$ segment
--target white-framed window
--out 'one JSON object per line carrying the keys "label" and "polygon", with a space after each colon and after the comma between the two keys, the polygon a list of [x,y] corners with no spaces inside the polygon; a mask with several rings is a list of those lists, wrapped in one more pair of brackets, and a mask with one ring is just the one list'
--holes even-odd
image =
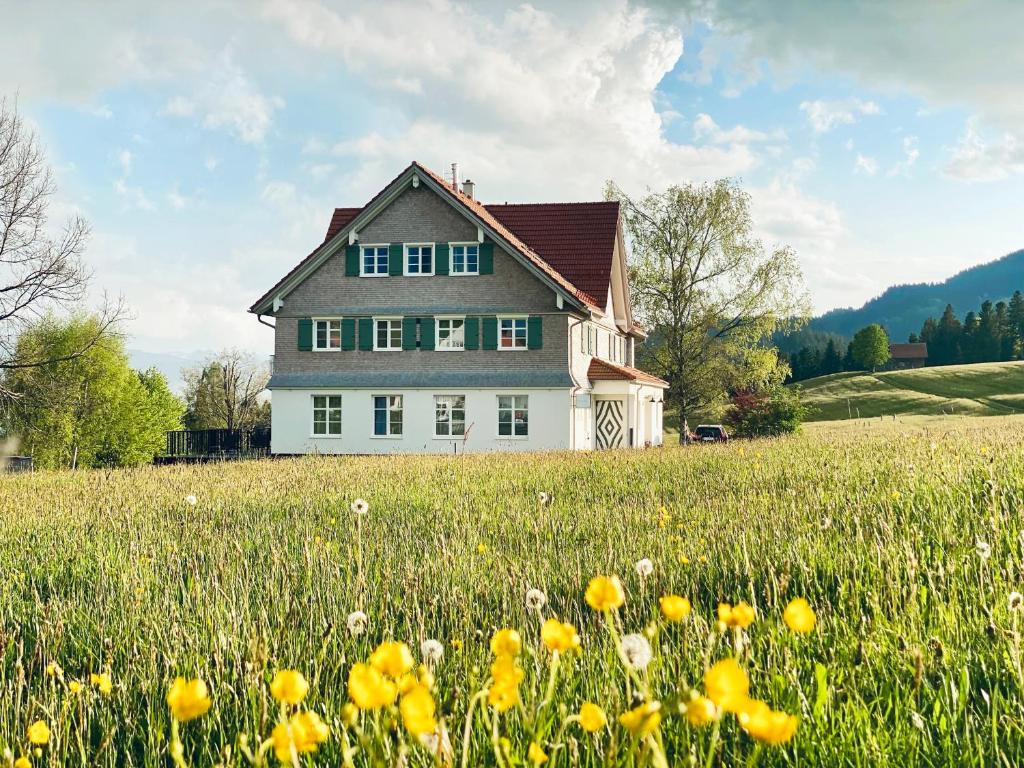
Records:
{"label": "white-framed window", "polygon": [[361,247],[360,276],[387,276],[389,273],[389,246],[385,244],[383,245],[366,245]]}
{"label": "white-framed window", "polygon": [[342,431],[342,395],[312,395],[312,436],[319,437],[340,438]]}
{"label": "white-framed window", "polygon": [[336,318],[332,319],[326,318],[324,319],[314,319],[313,349],[317,351],[338,350],[341,348],[341,318]]}
{"label": "white-framed window", "polygon": [[374,351],[393,351],[402,349],[402,318],[374,318]]}
{"label": "white-framed window", "polygon": [[450,274],[455,275],[479,275],[479,243],[466,243],[464,244],[452,244],[450,247]]}
{"label": "white-framed window", "polygon": [[596,355],[597,351],[597,328],[593,324],[588,322],[583,327],[583,353],[590,355]]}
{"label": "white-framed window", "polygon": [[374,419],[373,436],[378,437],[394,437],[403,435],[403,397],[399,395],[373,395]]}
{"label": "white-framed window", "polygon": [[528,436],[528,395],[498,395],[498,436],[510,438],[524,438]]}
{"label": "white-framed window", "polygon": [[452,437],[462,437],[465,433],[465,395],[435,395],[435,437],[447,438]]}
{"label": "white-framed window", "polygon": [[499,325],[499,341],[498,346],[500,350],[527,349],[527,319],[523,317],[502,317],[498,319]]}
{"label": "white-framed window", "polygon": [[436,318],[436,340],[435,349],[441,351],[459,351],[464,350],[465,344],[464,318],[442,318]]}
{"label": "white-framed window", "polygon": [[434,275],[434,251],[433,244],[405,244],[405,274],[411,276]]}

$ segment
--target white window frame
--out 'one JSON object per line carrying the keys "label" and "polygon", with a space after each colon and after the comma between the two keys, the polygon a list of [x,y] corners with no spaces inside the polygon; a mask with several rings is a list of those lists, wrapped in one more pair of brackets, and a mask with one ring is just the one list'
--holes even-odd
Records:
{"label": "white window frame", "polygon": [[[403,347],[403,318],[398,316],[373,316],[373,351],[401,351]],[[389,323],[388,332],[388,342],[389,346],[385,347],[378,346],[378,323],[385,322]],[[392,330],[391,323],[397,323],[399,331],[398,342],[398,346],[391,346],[392,338]]]}
{"label": "white window frame", "polygon": [[[434,439],[441,440],[464,440],[466,436],[467,418],[467,398],[465,394],[457,393],[447,393],[433,395],[434,411]],[[443,398],[448,399],[462,398],[462,419],[463,429],[462,434],[451,434],[451,425],[454,420],[450,416],[447,422],[448,428],[448,434],[439,434],[438,408],[439,400]],[[450,414],[457,410],[453,404],[450,410]]]}
{"label": "white window frame", "polygon": [[[497,317],[497,349],[500,351],[526,351],[528,348],[528,315],[501,315]],[[515,325],[513,325],[512,332],[513,346],[502,346],[502,324],[506,321],[522,321],[523,325],[523,346],[515,346]]]}
{"label": "white window frame", "polygon": [[[312,350],[318,352],[336,352],[341,350],[342,344],[342,317],[319,317],[317,318],[312,318],[313,327]],[[324,347],[318,346],[318,323],[327,323],[327,333],[326,337],[328,345]],[[330,346],[331,323],[337,323],[338,339],[338,345],[335,347]]]}
{"label": "white window frame", "polygon": [[[360,268],[359,277],[388,277],[390,272],[389,267],[390,249],[389,244],[383,243],[377,244],[360,244],[360,260],[359,264]],[[378,249],[384,248],[385,252],[385,267],[383,272],[365,272],[365,257],[364,250],[369,248]],[[379,255],[374,256],[375,264]]]}
{"label": "white window frame", "polygon": [[[529,440],[529,396],[526,394],[500,394],[496,396],[496,438],[499,440]],[[515,415],[516,411],[524,411],[526,414],[526,435],[515,435]],[[511,411],[511,420],[510,422],[512,433],[511,435],[501,435],[501,412],[504,410]],[[516,407],[516,398],[524,398],[526,402],[525,407],[521,408]],[[508,407],[502,407],[502,398],[511,398],[511,405]]]}
{"label": "white window frame", "polygon": [[[320,439],[341,439],[343,434],[344,424],[343,408],[344,404],[342,395],[337,392],[315,392],[310,395],[310,434],[311,438]],[[328,398],[325,405],[325,428],[329,431],[322,434],[316,432],[316,398],[323,397]],[[340,429],[338,434],[329,434],[330,418],[330,414],[332,410],[337,410],[339,415]],[[330,398],[334,397],[338,398],[338,405],[334,409],[330,404]]]}
{"label": "white window frame", "polygon": [[[441,315],[435,317],[435,351],[446,352],[461,352],[465,351],[465,321],[466,317],[463,315]],[[441,347],[440,327],[442,322],[453,322],[458,321],[462,322],[463,339],[463,343],[461,347]]]}
{"label": "white window frame", "polygon": [[[479,270],[480,264],[480,243],[476,242],[454,242],[449,244],[449,274],[455,276],[476,276],[480,274]],[[468,270],[458,271],[455,270],[455,256],[454,249],[458,247],[466,248],[473,247],[477,249],[477,268],[472,271]],[[466,263],[466,257],[464,254],[464,263]]]}
{"label": "white window frame", "polygon": [[[376,439],[402,439],[404,435],[405,418],[404,417],[404,396],[400,394],[373,394],[371,398],[372,419],[371,438]],[[386,399],[385,414],[386,412],[386,434],[376,434],[376,425],[377,399],[382,397]],[[392,432],[391,413],[396,410],[402,414],[401,423],[401,432],[396,433]],[[398,404],[397,409],[391,402],[391,398],[398,398]]]}
{"label": "white window frame", "polygon": [[[434,276],[436,269],[436,244],[432,242],[425,242],[421,243],[403,243],[403,274],[406,276],[418,277],[425,276]],[[410,272],[409,269],[410,248],[423,248],[426,247],[431,247],[431,270],[428,272]],[[422,254],[419,255],[420,262],[419,266],[422,267]]]}

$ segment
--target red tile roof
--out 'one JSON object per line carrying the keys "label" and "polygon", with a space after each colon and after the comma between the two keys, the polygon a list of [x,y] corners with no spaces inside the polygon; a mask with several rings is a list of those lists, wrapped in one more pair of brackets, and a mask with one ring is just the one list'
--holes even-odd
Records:
{"label": "red tile roof", "polygon": [[927,343],[895,343],[889,345],[890,354],[893,359],[924,359],[928,357]]}
{"label": "red tile roof", "polygon": [[638,369],[623,365],[615,364],[594,357],[590,363],[587,376],[591,381],[608,380],[617,380],[636,381],[640,383],[652,384],[667,387],[668,382]]}
{"label": "red tile roof", "polygon": [[[620,204],[613,202],[485,205],[453,188],[446,179],[414,161],[411,166],[439,184],[450,197],[483,222],[565,290],[584,304],[599,310],[604,309],[610,281]],[[330,241],[365,209],[373,204],[394,181],[394,179],[363,208],[337,208],[334,212],[323,243]],[[263,302],[295,272],[319,251],[319,246],[254,304],[250,311]]]}

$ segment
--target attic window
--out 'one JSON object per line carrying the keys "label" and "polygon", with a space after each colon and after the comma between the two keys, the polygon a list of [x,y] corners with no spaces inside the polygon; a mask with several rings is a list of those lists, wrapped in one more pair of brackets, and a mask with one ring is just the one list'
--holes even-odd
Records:
{"label": "attic window", "polygon": [[389,250],[387,245],[362,246],[360,269],[360,276],[384,276],[388,275],[388,258]]}
{"label": "attic window", "polygon": [[433,244],[405,245],[406,256],[405,263],[406,269],[404,274],[414,276],[433,275],[434,271],[433,260]]}
{"label": "attic window", "polygon": [[450,273],[454,275],[475,275],[479,274],[479,245],[475,243],[471,244],[452,244],[451,249],[451,269]]}

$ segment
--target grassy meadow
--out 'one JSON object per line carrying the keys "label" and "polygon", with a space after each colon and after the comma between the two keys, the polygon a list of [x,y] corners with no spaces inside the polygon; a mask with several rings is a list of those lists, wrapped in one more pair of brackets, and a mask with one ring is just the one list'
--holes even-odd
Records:
{"label": "grassy meadow", "polygon": [[[385,640],[405,641],[419,665],[423,640],[440,640],[444,656],[430,665],[437,724],[447,732],[454,765],[540,765],[534,742],[551,765],[1015,765],[1024,760],[1024,703],[1019,610],[1010,595],[1024,588],[1024,417],[816,425],[799,436],[773,441],[604,454],[304,459],[132,470],[0,476],[0,761],[27,758],[32,765],[170,766],[172,722],[165,697],[174,677],[202,678],[209,687],[210,711],[180,725],[181,765],[249,765],[250,757],[277,765],[274,746],[258,751],[283,715],[268,685],[281,669],[301,670],[310,687],[300,707],[319,714],[330,733],[317,749],[283,761],[309,765],[431,765],[448,763],[409,734],[404,706],[357,713],[347,706],[349,673]],[[750,737],[734,714],[697,726],[682,713],[711,663],[735,656],[750,679],[750,695],[800,719],[792,738],[776,746]],[[520,632],[518,704],[501,713],[477,692],[493,687],[491,636],[504,627]],[[591,578],[599,574],[620,576],[626,603],[604,614],[583,599]],[[581,648],[554,656],[539,637],[542,615],[574,625]],[[628,671],[613,636],[646,632],[654,651],[650,663]],[[798,635],[782,619],[786,605],[803,596],[818,616],[813,632]],[[719,628],[716,606],[741,601],[754,606],[757,618],[746,628]],[[659,619],[657,598],[672,593],[692,600],[692,613],[679,623]],[[660,725],[649,718],[632,733],[617,718],[645,701],[660,701]],[[575,716],[583,702],[598,704],[609,723],[588,734]],[[31,750],[26,729],[40,719],[50,726],[47,742]],[[350,634],[346,618],[359,609],[368,617],[365,634]],[[539,612],[524,604],[528,589],[542,590],[548,600]],[[358,497],[370,505],[364,516],[349,510]],[[644,557],[654,565],[646,578],[635,567]]]}
{"label": "grassy meadow", "polygon": [[819,377],[800,382],[803,401],[810,409],[809,420],[822,421],[904,414],[987,416],[1024,413],[1024,362],[1005,362],[933,367],[918,369],[872,373],[862,372],[848,372]]}

